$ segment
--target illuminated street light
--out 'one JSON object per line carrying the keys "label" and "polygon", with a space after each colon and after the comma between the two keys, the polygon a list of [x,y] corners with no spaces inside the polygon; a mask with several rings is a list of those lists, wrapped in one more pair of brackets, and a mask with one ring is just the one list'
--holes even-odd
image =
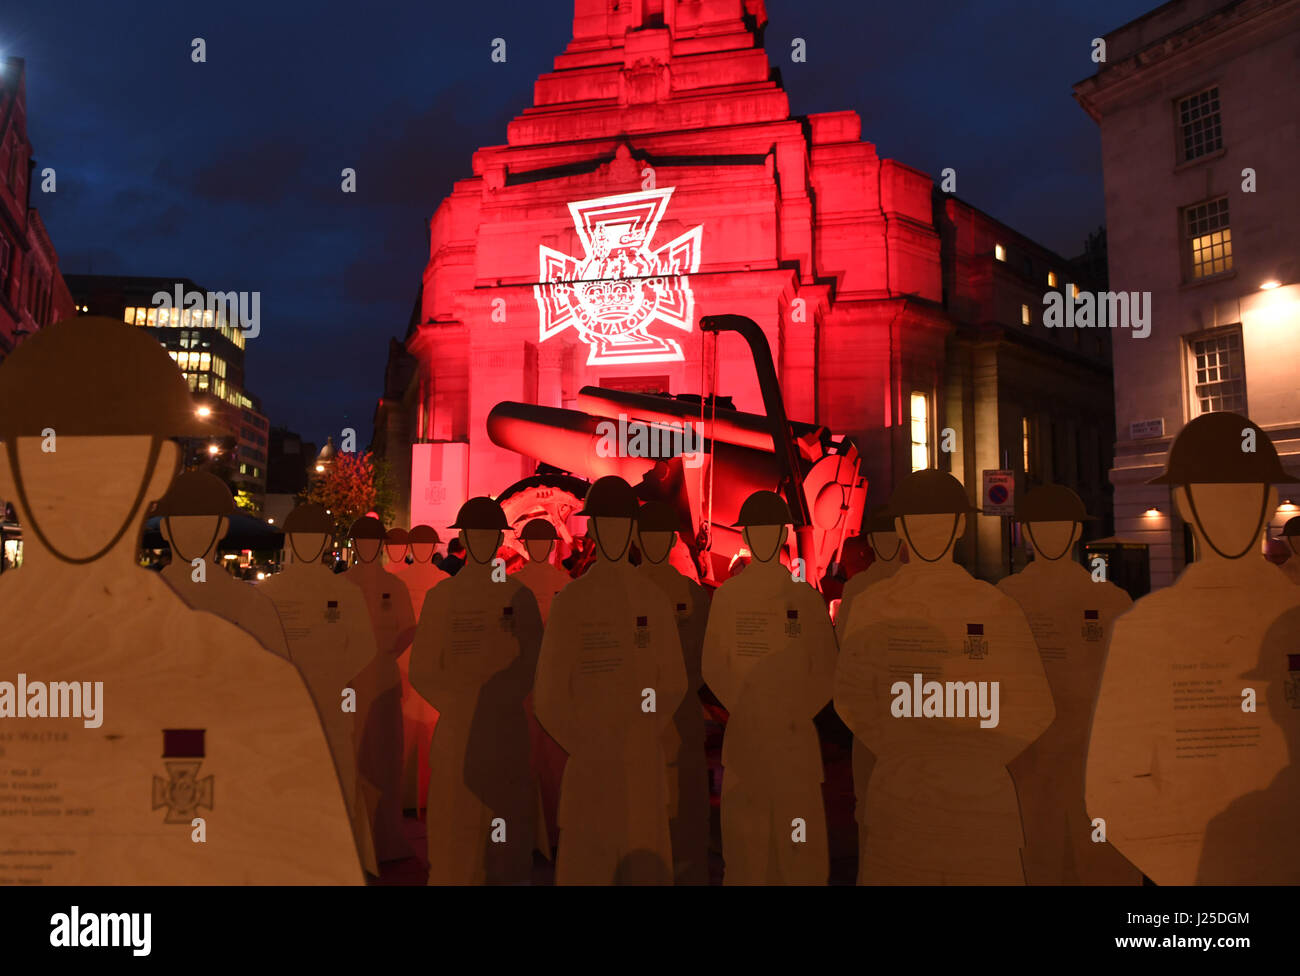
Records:
{"label": "illuminated street light", "polygon": [[219,445],[213,444],[208,446],[208,453],[213,456],[217,455],[220,451]]}
{"label": "illuminated street light", "polygon": [[325,470],[325,466],[322,464],[318,464],[314,467],[317,473],[323,473]]}
{"label": "illuminated street light", "polygon": [[200,406],[196,412],[198,416],[206,418],[211,415],[211,409],[206,406]]}
{"label": "illuminated street light", "polygon": [[1260,286],[1260,290],[1272,290],[1278,288],[1281,283],[1277,280],[1264,281]]}

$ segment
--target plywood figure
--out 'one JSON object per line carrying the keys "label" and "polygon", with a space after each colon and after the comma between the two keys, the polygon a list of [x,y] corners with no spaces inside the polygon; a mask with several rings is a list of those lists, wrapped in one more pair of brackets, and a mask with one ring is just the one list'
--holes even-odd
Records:
{"label": "plywood figure", "polygon": [[460,530],[468,561],[456,575],[428,591],[411,653],[411,679],[415,688],[440,714],[431,745],[427,824],[429,884],[521,883],[529,880],[535,835],[536,789],[530,770],[530,743],[523,703],[531,688],[543,626],[530,590],[505,574],[503,564],[493,564],[508,524],[499,503],[482,496],[462,504],[454,527]]}
{"label": "plywood figure", "polygon": [[870,605],[855,611],[840,651],[835,680],[835,710],[876,758],[865,796],[866,844],[860,855],[859,883],[972,884],[1023,884],[1023,834],[1016,791],[1006,765],[1047,729],[1055,717],[1050,690],[1028,622],[1015,602],[952,561],[952,549],[973,510],[960,483],[945,473],[927,469],[905,477],[888,503],[911,560],[890,578],[872,587]]}
{"label": "plywood figure", "polygon": [[208,472],[194,471],[180,474],[162,498],[150,510],[150,515],[161,518],[160,530],[171,551],[171,561],[162,570],[163,578],[191,608],[213,613],[239,626],[257,639],[267,650],[288,661],[289,652],[278,614],[269,599],[255,587],[237,580],[222,568],[218,544],[229,528],[229,517],[237,511],[227,484]]}
{"label": "plywood figure", "polygon": [[824,779],[819,742],[813,719],[831,698],[836,651],[834,632],[824,601],[808,583],[796,582],[778,557],[788,535],[789,511],[784,500],[773,492],[758,491],[743,503],[737,524],[753,557],[744,570],[724,583],[714,595],[708,621],[703,654],[703,678],[729,713],[723,742],[721,811],[724,884],[826,884],[829,876],[829,850],[821,785]]}
{"label": "plywood figure", "polygon": [[1034,559],[1021,572],[1000,581],[997,588],[1015,600],[1028,618],[1052,692],[1056,717],[1049,729],[1010,764],[1020,803],[1026,841],[1023,860],[1029,884],[1141,884],[1141,874],[1099,835],[1086,813],[1084,802],[1084,767],[1089,729],[1107,646],[1116,618],[1133,604],[1125,591],[1104,579],[1104,569],[1090,572],[1072,558],[1085,521],[1091,521],[1078,495],[1061,485],[1043,485],[1018,498],[1016,516],[1034,551]]}
{"label": "plywood figure", "polygon": [[[1282,467],[1268,435],[1242,415],[1220,412],[1202,415],[1186,425],[1172,444],[1165,473],[1151,483],[1170,485],[1179,512],[1194,533],[1196,558],[1171,586],[1141,598],[1114,626],[1093,720],[1086,769],[1086,807],[1090,818],[1105,820],[1108,839],[1130,862],[1158,884],[1191,884],[1196,878],[1207,824],[1240,796],[1267,788],[1288,761],[1282,730],[1258,709],[1246,711],[1241,674],[1255,665],[1269,624],[1300,601],[1300,591],[1259,554],[1262,536],[1278,501],[1274,484],[1297,482]],[[1251,683],[1258,701],[1272,700],[1271,680]]]}
{"label": "plywood figure", "polygon": [[[855,610],[869,606],[872,597],[867,594],[875,584],[891,577],[906,563],[906,549],[886,506],[877,506],[869,511],[865,524],[867,538],[874,555],[874,560],[866,569],[850,577],[843,590],[835,624],[837,640],[841,645],[848,631],[850,619]],[[865,818],[867,786],[875,760],[870,750],[855,736],[853,741],[851,755],[851,769],[855,792],[855,820],[858,825],[859,851],[865,851],[867,824]]]}
{"label": "plywood figure", "polygon": [[1286,561],[1280,567],[1284,575],[1294,583],[1300,586],[1300,516],[1295,516],[1287,521],[1282,531],[1282,542],[1287,548],[1289,555]]}
{"label": "plywood figure", "polygon": [[[0,576],[0,610],[6,625],[0,645],[0,777],[12,787],[0,800],[0,850],[47,851],[33,862],[41,882],[58,885],[359,884],[363,879],[324,734],[299,673],[234,624],[189,607],[157,574],[138,568],[135,558],[146,504],[162,495],[180,462],[174,438],[211,435],[195,417],[187,388],[174,363],[147,333],[112,320],[84,317],[52,324],[26,340],[0,366],[0,496],[14,501],[25,531],[23,569]],[[55,806],[11,790],[23,778],[50,784],[42,792]]]}
{"label": "plywood figure", "polygon": [[[396,659],[401,679],[401,702],[403,725],[404,808],[419,811],[424,807],[429,785],[428,751],[438,716],[436,710],[410,685],[409,670],[411,651],[409,647]],[[403,562],[399,535],[386,545],[390,561],[388,568],[402,579],[410,593],[413,610],[417,620],[429,590],[450,576],[431,562],[440,538],[435,530],[429,525],[416,525],[405,535],[412,563]]]}
{"label": "plywood figure", "polygon": [[383,567],[381,560],[385,531],[379,519],[368,516],[354,522],[350,530],[356,561],[343,576],[361,591],[368,610],[378,652],[375,658],[357,678],[357,719],[361,732],[357,742],[359,771],[379,792],[374,824],[374,843],[377,860],[381,862],[415,856],[406,838],[402,822],[403,718],[401,707],[401,676],[396,659],[410,647],[416,624],[410,592],[401,578]]}
{"label": "plywood figure", "polygon": [[[531,694],[525,701],[532,747],[532,761],[539,792],[538,827],[538,849],[549,859],[558,840],[558,807],[560,787],[567,754],[546,732],[536,718]],[[544,626],[548,617],[552,599],[573,579],[570,575],[554,566],[550,561],[559,537],[553,524],[544,518],[535,518],[526,523],[519,535],[529,556],[525,566],[514,574],[515,579],[529,588],[537,601]]]}
{"label": "plywood figure", "polygon": [[1296,817],[1300,804],[1300,613],[1300,606],[1284,613],[1270,625],[1263,638],[1258,665],[1240,676],[1243,687],[1265,686],[1267,696],[1256,701],[1262,719],[1277,726],[1285,742],[1289,761],[1266,787],[1238,797],[1208,823],[1197,873],[1198,884],[1227,885],[1259,884],[1300,885],[1300,844],[1296,836]]}
{"label": "plywood figure", "polygon": [[583,512],[598,555],[590,570],[554,597],[538,664],[534,702],[538,721],[569,755],[562,783],[558,815],[560,839],[556,862],[556,884],[670,883],[673,875],[666,766],[662,740],[687,690],[687,678],[674,615],[668,597],[625,561],[638,504],[630,485],[613,476],[598,479],[588,491]]}
{"label": "plywood figure", "polygon": [[705,724],[700,692],[703,685],[702,664],[704,634],[708,623],[709,597],[703,587],[674,568],[669,557],[678,543],[679,517],[668,503],[653,501],[641,506],[637,519],[637,544],[643,558],[637,570],[666,594],[672,604],[688,680],[686,693],[665,732],[663,745],[667,764],[670,830],[674,863],[674,881],[678,884],[707,884],[710,829],[710,795],[705,743]]}
{"label": "plywood figure", "polygon": [[866,569],[853,575],[845,584],[835,622],[837,635],[847,634],[848,622],[853,605],[858,595],[876,583],[892,576],[907,560],[906,548],[896,531],[886,506],[877,506],[869,512],[866,525],[868,541],[872,548],[874,559]]}
{"label": "plywood figure", "polygon": [[285,520],[286,550],[293,561],[260,587],[277,609],[289,645],[290,657],[306,681],[328,739],[351,820],[354,837],[363,867],[371,874],[379,874],[369,810],[374,798],[366,798],[375,785],[363,782],[357,767],[357,741],[360,736],[358,678],[379,653],[365,600],[356,586],[321,563],[321,556],[331,541],[333,523],[322,506],[312,503],[297,506]]}

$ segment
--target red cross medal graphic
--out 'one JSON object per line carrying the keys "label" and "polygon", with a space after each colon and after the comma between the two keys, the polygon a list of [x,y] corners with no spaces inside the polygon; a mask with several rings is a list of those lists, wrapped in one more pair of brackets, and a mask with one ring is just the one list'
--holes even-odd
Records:
{"label": "red cross medal graphic", "polygon": [[209,776],[199,779],[198,774],[205,753],[204,741],[205,729],[167,729],[163,731],[164,743],[163,759],[170,779],[153,776],[152,809],[167,808],[167,813],[163,822],[170,824],[190,824],[199,808],[213,809],[214,777]]}
{"label": "red cross medal graphic", "polygon": [[685,358],[678,341],[650,334],[649,327],[658,322],[689,332],[693,322],[694,298],[686,276],[698,272],[703,225],[695,227],[653,251],[650,246],[674,188],[670,187],[568,203],[585,255],[579,259],[543,245],[539,249],[539,283],[533,287],[540,318],[539,341],[544,341],[572,326],[590,349],[588,364],[679,362]]}

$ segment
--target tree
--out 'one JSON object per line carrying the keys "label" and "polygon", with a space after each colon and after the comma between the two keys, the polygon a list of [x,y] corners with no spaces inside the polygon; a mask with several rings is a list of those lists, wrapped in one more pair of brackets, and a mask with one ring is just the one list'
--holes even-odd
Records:
{"label": "tree", "polygon": [[355,520],[376,509],[376,467],[371,452],[363,454],[340,454],[324,473],[312,478],[306,495],[307,501],[321,504],[328,510],[334,522],[337,537],[343,538]]}

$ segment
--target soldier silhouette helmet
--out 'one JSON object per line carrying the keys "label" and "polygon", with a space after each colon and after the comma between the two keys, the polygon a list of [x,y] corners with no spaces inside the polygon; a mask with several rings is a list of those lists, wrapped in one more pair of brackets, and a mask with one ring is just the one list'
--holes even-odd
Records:
{"label": "soldier silhouette helmet", "polygon": [[583,509],[576,514],[591,517],[602,517],[636,519],[638,513],[639,501],[633,488],[623,479],[617,476],[605,476],[596,480],[587,491]]}
{"label": "soldier silhouette helmet", "polygon": [[637,521],[638,531],[643,533],[658,532],[678,532],[680,525],[680,520],[674,508],[666,502],[655,500],[643,504],[637,514]]}
{"label": "soldier silhouette helmet", "polygon": [[384,528],[380,520],[372,516],[365,516],[354,521],[349,530],[348,537],[353,540],[360,539],[384,540],[386,536]]}
{"label": "soldier silhouette helmet", "polygon": [[1015,508],[1015,519],[1021,523],[1044,522],[1075,522],[1096,521],[1095,517],[1088,515],[1084,504],[1077,493],[1065,486],[1054,484],[1044,484],[1017,498]]}
{"label": "soldier silhouette helmet", "polygon": [[286,518],[283,529],[286,535],[296,533],[333,535],[334,525],[324,506],[318,503],[305,503],[297,506]]}
{"label": "soldier silhouette helmet", "polygon": [[440,543],[440,538],[437,532],[433,527],[426,524],[420,524],[411,528],[409,533],[408,540],[412,545],[419,544],[427,544],[436,545]]}
{"label": "soldier silhouette helmet", "polygon": [[150,517],[219,516],[229,516],[235,513],[236,509],[229,487],[217,477],[209,472],[192,471],[180,474],[172,483],[165,495],[152,505],[148,513]]}
{"label": "soldier silhouette helmet", "polygon": [[934,469],[924,469],[910,474],[903,478],[895,490],[888,505],[889,514],[896,518],[911,515],[947,514],[954,515],[977,514],[978,510],[971,503],[962,484],[950,474]]}
{"label": "soldier silhouette helmet", "polygon": [[509,526],[504,512],[499,503],[488,496],[479,496],[467,500],[459,509],[456,520],[450,527],[456,529],[505,531]]}
{"label": "soldier silhouette helmet", "polygon": [[[1281,464],[1271,439],[1259,426],[1240,414],[1225,411],[1202,414],[1185,425],[1171,445],[1165,472],[1146,483],[1182,486],[1194,484],[1255,484],[1298,483],[1300,479],[1287,473]],[[1254,430],[1254,451],[1243,450],[1245,439],[1244,431]]]}
{"label": "soldier silhouette helmet", "polygon": [[558,540],[559,536],[553,524],[545,518],[535,518],[528,521],[519,533],[519,539],[526,541],[531,540]]}
{"label": "soldier silhouette helmet", "polygon": [[1291,538],[1300,537],[1300,516],[1295,516],[1288,520],[1284,525],[1281,534],[1282,536]]}
{"label": "soldier silhouette helmet", "polygon": [[146,330],[104,317],[88,316],[64,320],[37,331],[0,364],[0,436],[8,442],[19,436],[41,436],[46,427],[66,436],[113,436],[151,434],[157,437],[212,435],[214,430],[197,416],[186,381],[166,350]]}
{"label": "soldier silhouette helmet", "polygon": [[[962,517],[979,513],[970,501],[962,484],[950,474],[934,469],[925,469],[909,473],[897,486],[888,505],[889,514],[901,522],[902,532],[910,553],[924,562],[935,563],[947,555],[956,539]],[[918,550],[908,529],[907,516],[926,516],[930,515],[952,515],[952,529],[947,544],[938,556],[928,557]]]}
{"label": "soldier silhouette helmet", "polygon": [[737,520],[732,527],[788,525],[793,521],[786,501],[774,491],[760,490],[751,494],[742,505]]}
{"label": "soldier silhouette helmet", "polygon": [[[0,437],[5,443],[16,495],[29,528],[45,549],[58,560],[75,565],[90,564],[112,550],[132,527],[143,508],[165,438],[180,436],[206,436],[214,431],[196,415],[187,385],[175,362],[148,332],[113,319],[89,316],[62,320],[38,331],[0,363]],[[46,536],[27,493],[17,450],[18,437],[44,437],[48,429],[62,437],[151,435],[153,441],[134,502],[119,528],[99,552],[78,558],[64,553]]]}
{"label": "soldier silhouette helmet", "polygon": [[410,539],[409,533],[404,529],[400,527],[394,527],[387,530],[384,536],[385,544],[389,546],[405,546],[409,543]]}

